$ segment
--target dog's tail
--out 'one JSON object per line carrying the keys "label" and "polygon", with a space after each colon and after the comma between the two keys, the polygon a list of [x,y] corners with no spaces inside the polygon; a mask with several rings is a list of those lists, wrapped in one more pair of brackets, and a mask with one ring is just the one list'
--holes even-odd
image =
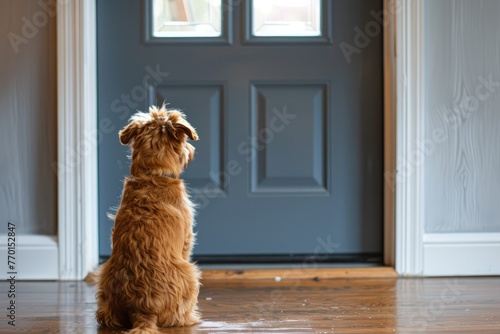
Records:
{"label": "dog's tail", "polygon": [[153,316],[135,315],[132,322],[134,327],[129,331],[125,333],[129,334],[159,334],[161,333],[156,325],[157,321],[157,317]]}

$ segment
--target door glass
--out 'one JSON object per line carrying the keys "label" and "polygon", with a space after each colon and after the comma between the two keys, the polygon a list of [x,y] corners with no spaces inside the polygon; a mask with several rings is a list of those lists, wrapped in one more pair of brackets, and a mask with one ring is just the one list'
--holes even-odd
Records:
{"label": "door glass", "polygon": [[252,32],[254,36],[321,36],[320,7],[320,0],[253,0],[251,13],[252,17],[253,28]]}
{"label": "door glass", "polygon": [[153,0],[153,37],[217,37],[221,36],[221,0]]}

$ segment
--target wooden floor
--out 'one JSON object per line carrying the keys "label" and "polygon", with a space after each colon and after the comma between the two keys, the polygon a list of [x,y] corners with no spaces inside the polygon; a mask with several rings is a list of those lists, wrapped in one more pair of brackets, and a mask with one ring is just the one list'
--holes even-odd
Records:
{"label": "wooden floor", "polygon": [[[205,282],[198,301],[204,318],[202,324],[189,328],[163,329],[165,333],[380,333],[423,333],[446,332],[479,333],[500,333],[500,278],[496,278],[380,279],[295,280],[278,282],[268,281],[215,281]],[[83,282],[16,282],[16,328],[8,326],[6,317],[8,282],[0,282],[1,333],[113,333],[109,330],[98,328],[94,318],[96,306],[93,287]]]}

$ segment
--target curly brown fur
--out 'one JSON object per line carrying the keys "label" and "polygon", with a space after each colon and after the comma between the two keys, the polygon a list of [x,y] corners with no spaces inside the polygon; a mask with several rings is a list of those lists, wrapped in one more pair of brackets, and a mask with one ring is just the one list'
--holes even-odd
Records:
{"label": "curly brown fur", "polygon": [[194,237],[192,230],[194,210],[183,183],[179,176],[194,156],[194,147],[187,142],[188,138],[194,141],[198,139],[195,129],[186,121],[183,114],[177,111],[168,111],[164,108],[151,107],[149,113],[139,113],[132,117],[132,121],[119,133],[120,142],[132,148],[131,176],[125,179],[120,206],[116,214],[112,240],[112,253],[109,259],[101,268],[97,276],[97,294],[98,308],[96,314],[97,321],[103,326],[115,328],[133,328],[129,333],[155,333],[159,327],[192,325],[200,321],[197,306],[200,274],[198,268],[189,261]]}

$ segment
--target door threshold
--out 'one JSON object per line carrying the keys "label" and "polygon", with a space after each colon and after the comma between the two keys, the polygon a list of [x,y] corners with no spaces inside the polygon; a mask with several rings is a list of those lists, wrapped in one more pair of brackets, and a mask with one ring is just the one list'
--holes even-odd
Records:
{"label": "door threshold", "polygon": [[226,264],[224,263],[214,264],[198,263],[198,267],[204,270],[242,270],[265,269],[298,269],[300,270],[305,269],[328,268],[368,268],[381,267],[382,263],[359,263],[355,262],[347,263],[310,263],[304,262],[306,263],[237,263],[239,264],[231,263]]}
{"label": "door threshold", "polygon": [[398,276],[394,268],[385,266],[380,266],[365,264],[350,264],[328,265],[324,264],[313,267],[304,267],[300,265],[220,265],[206,265],[200,266],[202,271],[203,282],[219,280],[229,280],[233,281],[242,280],[264,280],[277,282],[295,280],[310,280],[317,281],[333,279],[375,278],[397,278]]}

